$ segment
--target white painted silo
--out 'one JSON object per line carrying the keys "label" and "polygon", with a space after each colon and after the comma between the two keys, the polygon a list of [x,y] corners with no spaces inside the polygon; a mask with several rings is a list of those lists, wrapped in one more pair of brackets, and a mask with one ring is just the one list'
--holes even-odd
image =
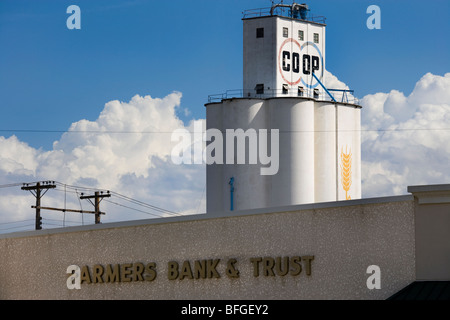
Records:
{"label": "white painted silo", "polygon": [[336,181],[337,168],[336,128],[336,104],[329,102],[316,102],[315,105],[314,126],[315,130],[314,143],[315,180],[314,193],[315,193],[314,202],[318,202],[337,201],[337,179]]}
{"label": "white painted silo", "polygon": [[[223,170],[224,166],[220,164],[207,164],[206,169],[206,177],[207,203],[207,212],[219,211],[223,211],[225,207],[223,201],[224,186],[222,182],[224,181]],[[222,116],[224,109],[221,103],[214,103],[207,106],[206,111],[206,128],[208,133],[212,129],[222,132]],[[210,157],[206,155],[207,161],[210,161]]]}
{"label": "white painted silo", "polygon": [[[306,5],[294,5],[275,5],[268,11],[256,10],[244,15],[244,72],[242,93],[232,97],[228,93],[219,97],[219,101],[207,104],[207,128],[216,130],[223,135],[224,164],[207,165],[207,212],[228,211],[353,199],[361,198],[361,163],[360,106],[351,103],[337,102],[321,81],[325,67],[325,20],[309,19],[305,13]],[[261,169],[269,167],[260,160],[260,130],[266,130],[274,141],[267,140],[265,148],[272,151],[271,156],[276,152],[276,170],[268,170],[264,175]],[[235,140],[227,136],[227,131],[240,130],[247,133],[243,158],[239,161],[237,146],[230,150],[226,145]],[[256,160],[249,155],[256,153]]]}
{"label": "white painted silo", "polygon": [[300,98],[274,98],[267,101],[269,103],[271,119],[270,129],[279,129],[279,172],[271,177],[272,185],[271,206],[314,202],[314,101],[310,99]]}
{"label": "white painted silo", "polygon": [[[226,154],[225,158],[227,160],[223,170],[224,180],[228,183],[230,178],[234,178],[234,191],[233,206],[234,210],[242,210],[249,209],[253,207],[266,207],[265,176],[260,174],[260,167],[257,163],[258,131],[260,129],[266,128],[266,113],[264,107],[264,100],[256,99],[232,99],[223,101],[223,106],[224,110],[222,127],[224,131],[224,145],[226,149]],[[224,194],[224,202],[229,204],[225,207],[231,208],[230,192],[229,188],[232,186],[227,185],[227,190]],[[245,142],[238,138],[243,132],[246,135]],[[242,142],[245,146],[244,155],[242,155]],[[233,151],[229,150],[231,145],[233,145]],[[229,155],[231,151],[234,155]],[[241,130],[240,134],[237,130]]]}
{"label": "white painted silo", "polygon": [[[207,187],[208,193],[213,193],[207,202],[207,211],[213,211],[227,209],[242,210],[254,207],[265,207],[267,203],[266,176],[260,174],[260,168],[258,164],[258,139],[259,129],[267,129],[266,110],[264,106],[264,100],[258,99],[226,99],[221,102],[207,105],[207,119],[214,118],[211,122],[207,121],[207,129],[219,129],[223,138],[223,164],[212,164],[207,166]],[[233,203],[231,203],[231,190],[234,186]],[[234,181],[233,185],[229,185],[232,177]],[[241,139],[243,133],[246,140]]]}
{"label": "white painted silo", "polygon": [[[336,121],[337,125],[337,141],[338,169],[337,177],[339,181],[338,190],[338,200],[344,200],[357,199],[361,197],[361,142],[360,129],[361,131],[360,116],[361,109],[359,106],[344,104],[338,104],[337,109]],[[346,179],[345,174],[346,169],[351,174],[349,178]],[[348,185],[346,189],[346,184]]]}

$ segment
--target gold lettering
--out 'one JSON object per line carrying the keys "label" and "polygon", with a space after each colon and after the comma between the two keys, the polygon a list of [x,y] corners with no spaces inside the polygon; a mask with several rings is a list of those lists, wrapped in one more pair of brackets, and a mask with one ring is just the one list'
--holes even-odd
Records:
{"label": "gold lettering", "polygon": [[237,260],[232,258],[228,260],[227,265],[226,273],[228,277],[233,278],[239,278],[239,271],[240,270],[236,269],[235,265],[237,262]]}
{"label": "gold lettering", "polygon": [[295,257],[291,257],[291,266],[294,267],[290,270],[290,274],[293,276],[296,276],[300,274],[302,270],[302,267],[300,263],[301,259],[301,257],[299,256],[293,256]]}
{"label": "gold lettering", "polygon": [[88,284],[92,283],[91,282],[91,279],[88,266],[83,266],[81,270],[81,274],[80,277],[81,283],[86,282]]}
{"label": "gold lettering", "polygon": [[253,273],[254,277],[258,277],[259,275],[259,264],[262,260],[262,258],[260,257],[256,258],[250,258],[250,261],[253,265]]}
{"label": "gold lettering", "polygon": [[138,262],[133,264],[133,269],[132,280],[135,281],[142,281],[144,280],[143,275],[143,273],[145,269],[144,265],[142,263]]}
{"label": "gold lettering", "polygon": [[[281,262],[282,258],[281,257],[277,257],[275,263],[275,269],[278,275],[281,276],[285,276],[289,271],[289,257],[284,257],[283,259],[283,263]],[[283,271],[282,264],[284,264],[284,269]]]}
{"label": "gold lettering", "polygon": [[194,278],[199,279],[199,278],[204,279],[206,278],[206,260],[196,260],[194,264]]}
{"label": "gold lettering", "polygon": [[265,257],[262,262],[263,266],[263,275],[266,276],[275,276],[273,269],[275,263],[274,259],[270,257]]}
{"label": "gold lettering", "polygon": [[189,261],[187,260],[183,262],[183,263],[179,277],[180,280],[182,280],[186,277],[189,279],[193,279],[193,277]]}
{"label": "gold lettering", "polygon": [[[89,284],[92,283],[104,283],[142,281],[152,281],[156,279],[157,275],[155,262],[151,262],[146,264],[139,262],[134,263],[118,264],[109,264],[105,267],[98,264],[92,266],[92,274],[88,266],[82,266],[80,274],[80,282]],[[254,257],[249,259],[253,267],[253,276],[258,278],[261,274],[267,277],[281,276],[283,277],[289,274],[293,276],[297,276],[301,274],[304,267],[306,275],[310,276],[312,272],[312,262],[315,256],[311,256],[275,257]],[[208,260],[194,260],[193,270],[190,260],[185,260],[181,266],[175,261],[169,261],[167,275],[168,280],[198,279],[208,279],[221,277],[217,269],[221,259],[210,259]],[[235,268],[236,259],[229,259],[225,271],[226,275],[230,278],[239,278],[239,270]]]}
{"label": "gold lettering", "polygon": [[130,278],[126,276],[129,275],[132,273],[131,267],[132,269],[132,264],[130,263],[126,263],[128,264],[122,264],[120,268],[120,276],[121,282],[130,282],[133,280]]}
{"label": "gold lettering", "polygon": [[119,270],[120,266],[121,265],[117,264],[112,267],[112,265],[107,265],[106,269],[105,278],[105,282],[120,282],[120,274]]}
{"label": "gold lettering", "polygon": [[153,281],[156,277],[156,272],[155,267],[156,269],[156,263],[155,263],[151,262],[153,263],[148,263],[145,267],[145,273],[146,271],[145,280],[148,281]]}
{"label": "gold lettering", "polygon": [[174,261],[170,261],[169,263],[168,261],[168,279],[171,280],[177,279],[178,275],[178,267],[179,267],[178,263]]}
{"label": "gold lettering", "polygon": [[314,256],[303,256],[303,261],[307,260],[306,261],[305,265],[306,273],[308,276],[311,275],[311,261],[314,260]]}
{"label": "gold lettering", "polygon": [[220,276],[216,269],[217,266],[220,260],[221,259],[216,259],[212,260],[207,260],[207,266],[206,264],[207,272],[207,278],[220,278]]}
{"label": "gold lettering", "polygon": [[104,270],[102,266],[100,265],[94,265],[93,270],[93,283],[103,283],[102,275],[103,275]]}

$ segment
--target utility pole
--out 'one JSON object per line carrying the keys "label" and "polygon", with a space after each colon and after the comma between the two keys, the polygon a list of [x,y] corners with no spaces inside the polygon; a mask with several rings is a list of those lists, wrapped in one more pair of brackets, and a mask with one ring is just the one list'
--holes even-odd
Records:
{"label": "utility pole", "polygon": [[[47,191],[52,188],[56,188],[56,185],[49,182],[43,182],[46,184],[42,185],[41,185],[39,181],[36,185],[32,186],[25,185],[20,189],[29,191],[35,196],[36,200],[36,207],[35,205],[36,213],[35,230],[41,230],[42,228],[42,218],[40,215],[40,211],[41,207],[40,205],[41,201],[40,201]],[[41,190],[46,190],[42,193],[41,194]]]}
{"label": "utility pole", "polygon": [[[82,192],[80,199],[87,199],[95,206],[95,211],[78,210],[62,208],[45,207],[41,206],[41,198],[48,190],[52,188],[56,188],[55,184],[49,181],[42,184],[38,182],[33,186],[25,185],[20,189],[30,191],[36,198],[36,206],[30,206],[36,210],[36,230],[42,230],[42,218],[40,214],[41,209],[48,210],[67,212],[87,213],[91,214],[95,214],[95,224],[100,224],[100,215],[106,213],[100,211],[100,203],[103,198],[112,196],[108,190],[106,194],[103,194],[103,191],[99,192],[95,192],[93,196],[84,196]],[[90,201],[94,198],[94,202]],[[42,190],[46,190],[43,193]]]}
{"label": "utility pole", "polygon": [[[110,197],[111,195],[109,192],[109,190],[107,194],[99,194],[101,193],[97,191],[93,194],[95,195],[88,196],[84,196],[83,193],[81,197],[80,195],[80,199],[88,199],[94,206],[95,210],[94,209],[95,219],[95,224],[99,224],[100,222],[100,214],[102,214],[102,212],[100,210],[100,203],[102,199],[106,197]],[[93,202],[89,199],[94,199],[94,203],[92,203]]]}

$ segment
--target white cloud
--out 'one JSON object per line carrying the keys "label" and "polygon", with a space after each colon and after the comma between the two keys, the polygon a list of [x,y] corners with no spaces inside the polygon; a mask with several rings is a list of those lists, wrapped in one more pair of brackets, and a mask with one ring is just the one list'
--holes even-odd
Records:
{"label": "white cloud", "polygon": [[333,91],[333,89],[344,90],[350,90],[350,89],[345,83],[341,81],[335,76],[327,70],[325,70],[324,77],[324,84],[327,89],[330,89],[330,92],[335,100],[340,102],[342,101],[344,102],[355,103],[355,98],[351,93],[347,92],[346,93],[339,91]]}
{"label": "white cloud", "polygon": [[450,173],[449,169],[450,149],[450,73],[440,76],[428,73],[418,81],[412,93],[408,96],[394,89],[389,93],[379,93],[365,96],[361,101],[363,107],[362,114],[362,161],[363,197],[399,194],[406,194],[407,185],[450,183]]}
{"label": "white cloud", "polygon": [[344,82],[340,81],[337,77],[327,70],[325,70],[324,75],[324,81],[325,85],[327,88],[340,89],[344,89],[349,90],[349,88]]}
{"label": "white cloud", "polygon": [[[449,168],[450,150],[450,73],[440,76],[427,73],[417,82],[413,91],[408,95],[394,89],[387,93],[377,93],[367,95],[358,101],[363,107],[361,114],[362,132],[362,194],[364,198],[370,197],[406,194],[408,185],[450,183],[450,172]],[[347,85],[328,72],[324,76],[328,87],[348,89]]]}
{"label": "white cloud", "polygon": [[36,155],[38,151],[30,147],[25,143],[18,140],[16,136],[12,136],[9,138],[5,138],[0,136],[0,172],[21,174],[30,175],[34,174],[36,170],[38,164],[36,160]]}
{"label": "white cloud", "polygon": [[[177,129],[186,129],[193,133],[196,122],[204,125],[205,119],[193,120],[186,126],[175,114],[180,111],[181,93],[175,92],[161,99],[135,95],[129,102],[113,101],[108,102],[96,121],[81,120],[72,124],[68,131],[55,143],[52,150],[36,150],[13,136],[8,138],[0,137],[0,184],[48,180],[94,188],[108,189],[156,206],[182,213],[205,213],[205,192],[206,171],[204,165],[174,165],[171,160],[171,149],[178,143],[170,141],[172,132]],[[417,83],[412,93],[407,95],[396,90],[386,93],[378,93],[367,95],[361,99],[362,111],[362,183],[363,197],[384,196],[406,194],[407,185],[449,183],[450,133],[450,72],[442,76],[426,74]],[[34,197],[17,187],[0,189],[0,223],[21,220],[33,220],[34,213],[30,206],[34,204]],[[58,186],[57,190],[50,190],[43,199],[43,205],[62,208],[65,204],[67,208],[93,210],[92,205],[77,198],[82,190],[69,189],[65,194],[63,186]],[[102,202],[101,209],[108,213],[102,217],[102,222],[150,218],[154,216],[115,205],[108,201],[116,202],[131,207],[135,206],[114,195]],[[327,71],[326,80],[329,87],[348,89],[346,84]],[[56,212],[43,212],[44,219],[61,219],[64,214]],[[81,215],[66,213],[66,220],[81,221]],[[134,207],[148,213],[159,214],[150,208]],[[93,223],[93,217],[85,214],[83,223]]]}
{"label": "white cloud", "polygon": [[69,172],[68,176],[54,178],[74,184],[78,179],[89,178],[94,178],[102,185],[107,185],[112,189],[117,187],[122,175],[133,174],[139,177],[148,177],[148,170],[154,167],[154,157],[163,159],[169,155],[171,150],[170,135],[172,131],[178,128],[184,128],[183,122],[175,116],[175,108],[180,105],[181,93],[173,93],[162,99],[154,99],[149,96],[142,97],[136,95],[128,102],[111,101],[107,103],[96,121],[82,120],[72,124],[70,128],[59,141],[55,142],[53,151],[42,155],[43,166],[40,170],[46,176],[51,175],[54,165],[45,165],[54,161],[63,165]]}
{"label": "white cloud", "polygon": [[[7,139],[0,137],[0,184],[22,181],[56,180],[65,184],[112,190],[132,198],[170,210],[182,213],[203,213],[206,207],[203,193],[206,174],[204,165],[176,165],[171,162],[170,154],[175,142],[171,142],[171,133],[177,129],[193,130],[195,121],[204,122],[204,120],[193,120],[186,127],[176,115],[176,110],[180,107],[181,93],[175,92],[162,99],[135,95],[129,102],[109,101],[95,121],[81,120],[72,124],[67,132],[55,143],[50,151],[37,150],[20,141],[14,136]],[[20,215],[14,212],[14,203],[22,203],[26,192],[17,187],[16,190],[0,189],[0,202],[9,203],[13,206],[0,208],[1,221],[16,221],[24,218],[25,209],[21,208]],[[65,199],[67,209],[70,205],[80,210],[80,204],[72,188],[69,193],[63,193],[63,189],[60,185],[57,190],[50,190],[43,199],[43,205],[63,208]],[[109,210],[103,221],[139,219],[155,217],[103,201],[101,210]],[[35,201],[33,196],[28,194],[25,203],[29,213],[27,218],[32,218],[34,213],[30,207]],[[84,210],[94,210],[87,201],[81,204]],[[161,214],[150,209],[138,206],[137,209],[152,213]],[[121,201],[123,205],[131,206],[133,204]],[[114,196],[107,200],[118,202]],[[57,213],[52,213],[53,217],[62,217]]]}

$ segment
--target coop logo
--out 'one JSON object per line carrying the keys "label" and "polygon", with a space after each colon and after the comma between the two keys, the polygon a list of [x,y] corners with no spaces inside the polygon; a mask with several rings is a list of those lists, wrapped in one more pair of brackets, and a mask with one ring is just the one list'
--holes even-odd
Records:
{"label": "coop logo", "polygon": [[278,55],[278,59],[279,71],[283,80],[291,86],[302,84],[304,86],[311,89],[316,87],[319,83],[313,78],[312,73],[314,73],[320,80],[323,76],[323,57],[317,45],[312,42],[306,42],[301,46],[299,42],[292,38],[288,38],[281,44]]}

